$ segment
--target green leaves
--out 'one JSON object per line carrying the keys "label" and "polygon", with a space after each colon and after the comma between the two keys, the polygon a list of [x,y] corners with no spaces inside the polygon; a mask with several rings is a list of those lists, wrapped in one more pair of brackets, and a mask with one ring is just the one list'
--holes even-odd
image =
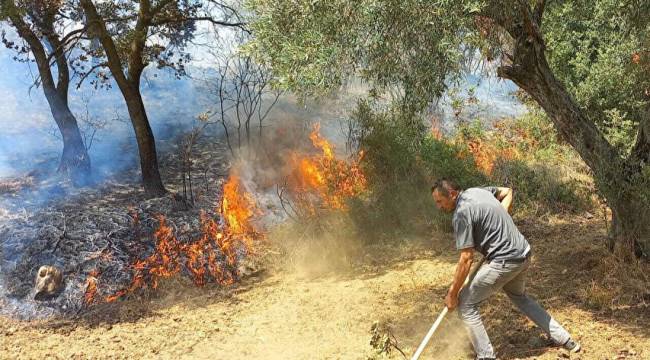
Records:
{"label": "green leaves", "polygon": [[633,16],[634,12],[629,3],[611,0],[583,1],[559,2],[549,3],[544,21],[543,31],[547,46],[547,55],[549,62],[555,73],[583,108],[601,129],[611,143],[619,148],[623,154],[627,153],[634,140],[634,131],[629,130],[635,127],[647,102],[643,92],[650,87],[650,75],[632,61],[633,55],[644,50],[644,40],[650,36],[650,23],[647,18],[643,22]]}
{"label": "green leaves", "polygon": [[[409,111],[421,110],[446,90],[447,86],[462,70],[461,64],[477,53],[466,49],[479,49],[482,56],[489,60],[498,59],[503,52],[509,51],[508,36],[483,14],[507,11],[521,5],[520,1],[450,0],[425,1],[419,0],[360,0],[351,2],[340,0],[323,1],[309,0],[275,1],[267,0],[249,0],[250,20],[255,37],[246,50],[272,69],[279,78],[278,87],[308,96],[321,96],[340,86],[351,77],[360,77],[371,85],[370,93],[376,97],[388,92],[401,94],[401,101]],[[648,100],[643,93],[650,88],[650,72],[632,61],[633,54],[650,54],[650,19],[638,15],[634,3],[614,0],[579,0],[559,2],[548,2],[542,25],[548,60],[555,74],[589,116],[608,135],[611,129],[629,128],[637,123]],[[624,152],[634,140],[626,129],[611,139]],[[507,13],[514,23],[521,22],[518,10]]]}
{"label": "green leaves", "polygon": [[269,1],[259,1],[252,5],[256,15],[256,21],[251,24],[256,40],[248,44],[244,50],[255,55],[258,61],[270,67],[278,77],[279,87],[309,94],[315,94],[321,90],[331,88],[340,82],[339,75],[346,56],[348,47],[343,33],[336,31],[342,24],[341,20],[333,16],[333,3],[317,1],[302,1],[277,3]]}
{"label": "green leaves", "polygon": [[[398,1],[363,0],[352,2],[339,0],[329,1],[278,1],[251,0],[248,4],[253,13],[251,19],[255,39],[247,50],[259,60],[267,64],[282,79],[281,86],[286,89],[309,95],[321,95],[339,86],[352,76],[359,76],[371,83],[377,93],[394,88],[402,89],[407,101],[418,107],[424,106],[433,98],[440,95],[445,88],[445,80],[459,70],[462,27],[468,19],[462,16],[462,7],[457,7],[457,2],[441,1],[434,3],[414,0]],[[478,1],[470,1],[471,9],[478,9]]]}
{"label": "green leaves", "polygon": [[471,14],[477,14],[481,12],[481,11],[484,7],[485,6],[484,1],[470,1],[463,4],[463,8],[466,13]]}

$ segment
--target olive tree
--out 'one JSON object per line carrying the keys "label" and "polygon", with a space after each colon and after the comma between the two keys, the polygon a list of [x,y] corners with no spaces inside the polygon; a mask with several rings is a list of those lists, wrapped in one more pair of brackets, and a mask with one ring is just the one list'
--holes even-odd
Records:
{"label": "olive tree", "polygon": [[249,0],[255,39],[248,50],[274,71],[280,87],[307,95],[324,94],[339,86],[352,76],[359,76],[370,84],[370,96],[397,88],[401,95],[399,105],[403,111],[419,113],[434,99],[439,97],[453,78],[459,75],[468,55],[468,48],[476,48],[483,60],[494,63],[498,76],[512,80],[544,110],[562,138],[573,147],[593,172],[599,190],[612,210],[615,220],[614,236],[627,248],[639,255],[650,250],[650,197],[648,188],[650,184],[650,108],[648,71],[631,60],[648,56],[649,8],[648,2],[603,0],[547,3],[543,0],[483,0],[437,1],[402,0],[314,1],[301,0],[287,1]]}

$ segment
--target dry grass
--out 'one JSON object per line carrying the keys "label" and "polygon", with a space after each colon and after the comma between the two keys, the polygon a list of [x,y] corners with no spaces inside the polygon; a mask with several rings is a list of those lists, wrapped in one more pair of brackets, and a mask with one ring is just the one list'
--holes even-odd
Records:
{"label": "dry grass", "polygon": [[[145,300],[134,299],[100,308],[79,321],[53,321],[28,323],[11,321],[0,321],[0,358],[193,358],[285,359],[403,359],[398,351],[380,355],[370,344],[372,323],[384,324],[396,343],[407,355],[411,354],[441,309],[443,298],[453,273],[456,256],[449,234],[437,234],[434,239],[399,241],[362,247],[352,246],[345,258],[334,261],[338,251],[326,247],[314,248],[310,258],[318,272],[294,271],[311,263],[302,259],[308,250],[288,252],[271,243],[266,257],[277,267],[231,288],[210,287],[198,289],[181,281],[164,283],[160,294]],[[536,219],[517,223],[533,245],[535,253],[529,277],[528,289],[585,347],[579,359],[650,359],[650,309],[647,305],[650,283],[645,276],[650,266],[622,262],[605,250],[604,225],[597,221],[575,217]],[[482,310],[489,333],[501,359],[527,359],[554,360],[568,356],[563,350],[551,347],[543,334],[511,305],[505,296],[499,295],[489,300]],[[468,359],[471,353],[461,323],[450,313],[425,356],[438,359]],[[289,250],[299,244],[299,235],[288,231],[273,240],[294,239],[284,245]],[[330,245],[340,248],[346,241],[332,237]],[[289,270],[280,268],[284,260],[299,266]]]}
{"label": "dry grass", "polygon": [[10,178],[0,179],[0,195],[15,194],[25,189],[29,188],[33,186],[34,181],[32,177],[27,177],[23,178]]}

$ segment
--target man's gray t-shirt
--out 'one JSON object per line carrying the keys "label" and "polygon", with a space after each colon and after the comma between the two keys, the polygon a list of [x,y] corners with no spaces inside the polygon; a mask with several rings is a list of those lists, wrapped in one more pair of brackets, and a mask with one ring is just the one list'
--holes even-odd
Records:
{"label": "man's gray t-shirt", "polygon": [[463,191],[459,194],[452,220],[456,241],[456,246],[458,250],[469,248],[473,248],[482,254],[489,260],[511,260],[524,258],[530,250],[530,246],[526,239],[518,230],[511,217],[496,198],[498,187],[484,187],[482,188],[470,188]]}

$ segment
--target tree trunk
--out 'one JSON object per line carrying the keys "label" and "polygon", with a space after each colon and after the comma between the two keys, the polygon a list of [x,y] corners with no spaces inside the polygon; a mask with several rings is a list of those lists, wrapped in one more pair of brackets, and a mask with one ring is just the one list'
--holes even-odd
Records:
{"label": "tree trunk", "polygon": [[68,175],[75,186],[83,186],[89,184],[91,172],[91,162],[84,143],[75,117],[69,108],[66,101],[60,98],[54,89],[44,89],[52,114],[62,136],[63,144],[64,145],[58,171]]}
{"label": "tree trunk", "polygon": [[126,102],[129,114],[135,133],[139,151],[141,171],[142,171],[142,182],[147,196],[154,197],[162,196],[167,192],[160,176],[154,136],[148,120],[146,112],[140,92],[137,86],[132,85],[122,90]]}
{"label": "tree trunk", "polygon": [[620,199],[615,202],[610,204],[612,211],[612,229],[609,235],[613,240],[621,245],[625,249],[633,252],[636,257],[647,257],[650,253],[650,212],[647,205],[638,197],[630,197],[627,199]]}
{"label": "tree trunk", "polygon": [[68,105],[68,89],[70,80],[67,61],[65,55],[65,49],[61,44],[58,36],[54,31],[54,18],[49,18],[41,25],[46,28],[45,35],[55,51],[51,54],[56,60],[58,81],[55,85],[48,55],[39,37],[30,27],[21,16],[21,12],[13,1],[3,1],[1,5],[9,10],[8,15],[19,36],[27,42],[38,68],[41,85],[55,121],[62,136],[64,146],[58,170],[70,177],[75,186],[84,186],[90,181],[91,169],[90,158],[82,138],[77,122]]}
{"label": "tree trunk", "polygon": [[546,60],[543,41],[540,36],[531,35],[524,27],[510,26],[508,30],[515,40],[512,56],[512,64],[501,66],[498,70],[499,76],[511,80],[530,95],[546,112],[558,131],[559,135],[573,147],[593,172],[598,187],[606,199],[616,219],[616,223],[614,235],[623,246],[641,256],[644,250],[647,255],[650,246],[650,229],[647,208],[630,179],[637,178],[643,166],[642,160],[623,159],[615,148],[610,145],[596,126],[577,105],[561,82],[555,77]]}
{"label": "tree trunk", "polygon": [[162,196],[167,192],[164,186],[159,172],[155,141],[148,119],[139,88],[141,74],[146,65],[143,62],[143,53],[148,32],[148,28],[151,18],[148,14],[150,5],[148,1],[140,3],[140,13],[133,33],[128,56],[128,77],[123,71],[123,60],[113,39],[107,28],[103,18],[99,14],[92,0],[81,0],[80,4],[87,18],[87,23],[92,33],[100,42],[105,52],[110,70],[125,100],[138,145],[142,175],[142,182],[147,196],[152,197]]}

